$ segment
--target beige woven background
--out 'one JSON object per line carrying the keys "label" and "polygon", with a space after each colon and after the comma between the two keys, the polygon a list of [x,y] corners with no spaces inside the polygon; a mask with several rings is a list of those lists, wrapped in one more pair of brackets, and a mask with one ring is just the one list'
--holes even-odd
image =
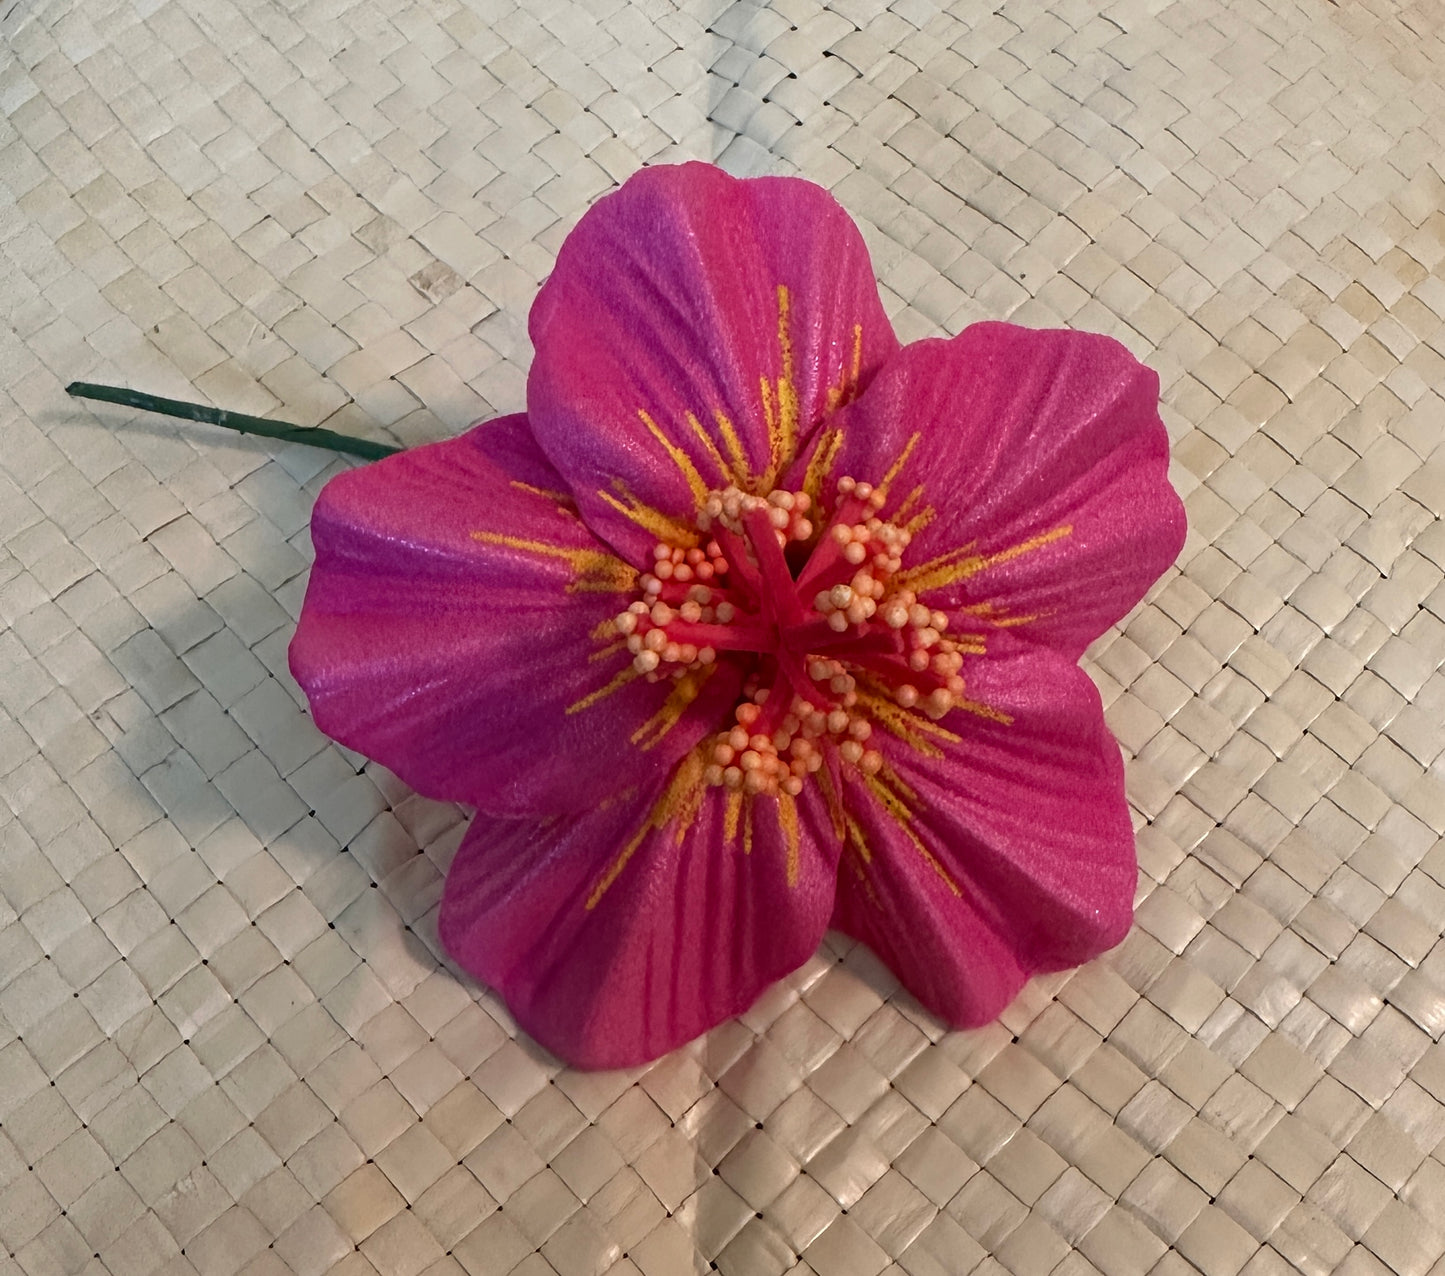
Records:
{"label": "beige woven background", "polygon": [[[953,1276],[1445,1272],[1445,761],[1445,400],[1445,11],[1439,2],[1060,0],[724,3],[702,0],[5,0],[0,9],[0,720],[0,1273],[584,1276],[597,1272]],[[523,405],[527,307],[565,232],[589,202],[646,161],[715,158],[735,172],[796,171],[828,185],[864,227],[897,329],[906,340],[991,317],[1109,331],[1158,369],[1193,529],[1179,568],[1090,658],[1128,762],[1141,862],[1137,928],[1102,962],[1034,986],[990,1029],[945,1035],[863,950],[833,943],[738,1022],[637,1074],[575,1075],[517,1036],[498,1000],[439,964],[433,924],[441,879],[466,819],[320,738],[302,711],[283,656],[307,576],[309,505],[339,461],[67,400],[67,380],[101,380],[414,444]]]}

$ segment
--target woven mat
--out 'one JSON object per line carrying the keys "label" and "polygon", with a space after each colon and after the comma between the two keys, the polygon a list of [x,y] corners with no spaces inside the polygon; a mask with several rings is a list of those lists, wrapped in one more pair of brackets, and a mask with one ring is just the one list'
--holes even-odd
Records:
{"label": "woven mat", "polygon": [[[0,6],[0,687],[0,1273],[583,1276],[596,1272],[951,1276],[1445,1272],[1445,761],[1445,460],[1445,10],[1437,3],[1006,0],[1001,4],[530,0],[15,0]],[[303,713],[283,657],[307,576],[309,507],[337,462],[312,449],[261,444],[66,399],[67,380],[109,381],[415,445],[523,403],[526,309],[565,232],[588,203],[646,161],[714,158],[735,172],[797,171],[827,185],[864,226],[899,335],[908,340],[991,317],[1112,332],[1158,370],[1193,530],[1179,567],[1089,658],[1128,761],[1142,872],[1136,929],[1119,949],[1084,970],[1033,984],[993,1027],[945,1034],[863,950],[835,940],[745,1016],[646,1071],[575,1075],[517,1034],[500,1002],[441,963],[434,933],[439,886],[466,819],[325,742]]]}

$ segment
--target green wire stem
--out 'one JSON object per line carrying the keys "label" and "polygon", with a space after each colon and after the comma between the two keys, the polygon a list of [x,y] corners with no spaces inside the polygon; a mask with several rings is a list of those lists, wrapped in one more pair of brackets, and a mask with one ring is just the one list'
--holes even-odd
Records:
{"label": "green wire stem", "polygon": [[400,448],[382,443],[340,434],[320,427],[305,427],[244,414],[230,412],[203,405],[160,397],[128,389],[74,381],[65,388],[70,396],[118,404],[177,418],[207,423],[243,433],[314,446],[371,460],[376,460],[400,452]]}

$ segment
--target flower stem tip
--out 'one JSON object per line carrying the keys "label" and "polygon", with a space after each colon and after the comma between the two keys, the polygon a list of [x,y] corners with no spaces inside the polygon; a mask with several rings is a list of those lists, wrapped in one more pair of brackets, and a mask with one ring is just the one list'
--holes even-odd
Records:
{"label": "flower stem tip", "polygon": [[67,394],[76,397],[113,403],[177,418],[212,424],[238,432],[309,445],[370,460],[377,460],[402,450],[388,444],[341,434],[320,427],[306,427],[152,395],[130,389],[73,381],[66,388]]}

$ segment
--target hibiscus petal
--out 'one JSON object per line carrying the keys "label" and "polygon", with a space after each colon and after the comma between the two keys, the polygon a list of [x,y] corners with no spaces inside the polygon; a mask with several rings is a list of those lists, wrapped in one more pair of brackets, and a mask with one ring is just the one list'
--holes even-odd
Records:
{"label": "hibiscus petal", "polygon": [[[794,804],[763,797],[729,817],[726,790],[695,788],[701,768],[694,753],[668,785],[653,785],[585,814],[535,824],[474,820],[449,871],[439,921],[441,939],[458,964],[499,992],[518,1021],[532,1036],[570,1064],[594,1068],[630,1066],[655,1058],[747,1008],[770,983],[804,963],[817,949],[833,904],[838,849],[819,797],[805,792]],[[681,837],[665,813],[680,807],[693,818]]]}
{"label": "hibiscus petal", "polygon": [[536,447],[522,415],[480,425],[457,439],[415,449],[338,476],[324,487],[311,520],[316,559],[290,656],[292,672],[306,693],[319,728],[342,743],[383,763],[423,794],[470,803],[495,814],[526,817],[583,809],[629,783],[662,776],[735,702],[740,676],[721,662],[688,705],[680,683],[631,678],[629,656],[594,633],[635,598],[634,573],[597,543],[571,506],[564,484]]}
{"label": "hibiscus petal", "polygon": [[1101,335],[989,323],[972,326],[954,339],[922,341],[906,348],[875,377],[864,396],[835,420],[843,436],[830,472],[876,483],[888,478],[887,518],[907,502],[899,522],[920,519],[905,557],[905,571],[930,606],[951,612],[962,629],[1008,625],[1074,656],[1131,609],[1181,550],[1185,533],[1183,505],[1167,481],[1168,437],[1158,415],[1158,378],[1117,342]]}
{"label": "hibiscus petal", "polygon": [[1077,965],[1121,941],[1130,924],[1137,873],[1132,826],[1124,797],[1120,752],[1104,723],[1097,690],[1079,668],[1048,649],[1018,643],[1010,656],[975,660],[968,668],[971,709],[954,711],[938,724],[948,735],[925,731],[921,748],[880,730],[872,737],[890,765],[873,786],[853,778],[843,800],[860,828],[869,863],[855,844],[840,872],[836,926],[871,945],[924,1004],[955,1026],[973,1026],[995,1018],[1031,974]]}
{"label": "hibiscus petal", "polygon": [[532,307],[530,329],[536,352],[528,385],[528,411],[540,445],[573,486],[588,524],[630,561],[642,566],[669,519],[691,527],[703,491],[733,484],[764,492],[829,410],[854,396],[898,345],[880,302],[867,250],[853,222],[825,190],[793,178],[735,179],[707,164],[645,169],[589,210],[563,244],[554,272]]}

